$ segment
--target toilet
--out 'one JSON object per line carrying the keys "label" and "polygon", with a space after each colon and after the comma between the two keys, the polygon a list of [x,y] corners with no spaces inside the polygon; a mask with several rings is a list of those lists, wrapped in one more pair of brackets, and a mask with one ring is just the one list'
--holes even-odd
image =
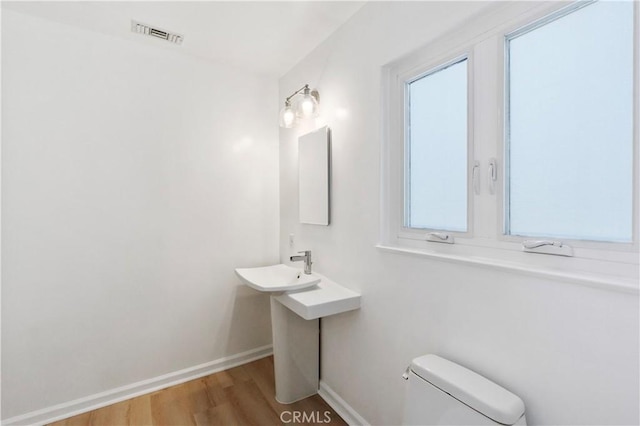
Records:
{"label": "toilet", "polygon": [[429,354],[414,359],[404,377],[408,380],[403,421],[404,425],[526,425],[524,402],[517,396],[482,376],[466,368],[433,354]]}

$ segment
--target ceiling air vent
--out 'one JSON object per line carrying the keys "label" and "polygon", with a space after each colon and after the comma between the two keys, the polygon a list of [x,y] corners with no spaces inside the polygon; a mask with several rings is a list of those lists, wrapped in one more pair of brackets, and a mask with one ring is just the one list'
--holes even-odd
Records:
{"label": "ceiling air vent", "polygon": [[133,32],[150,36],[165,40],[177,44],[182,44],[183,40],[183,36],[179,34],[160,29],[143,23],[132,20],[131,23],[131,28],[132,32]]}

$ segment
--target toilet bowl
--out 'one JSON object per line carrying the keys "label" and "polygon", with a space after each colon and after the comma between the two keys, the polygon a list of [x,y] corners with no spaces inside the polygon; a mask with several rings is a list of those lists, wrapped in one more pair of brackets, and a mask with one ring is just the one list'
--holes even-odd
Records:
{"label": "toilet bowl", "polygon": [[403,425],[526,425],[524,402],[517,396],[482,376],[466,368],[433,354],[429,354],[413,359],[405,377],[408,381],[403,420]]}

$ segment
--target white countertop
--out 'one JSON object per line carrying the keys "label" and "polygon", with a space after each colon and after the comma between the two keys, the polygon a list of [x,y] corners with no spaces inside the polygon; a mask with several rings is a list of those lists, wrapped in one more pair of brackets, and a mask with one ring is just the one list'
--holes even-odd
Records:
{"label": "white countertop", "polygon": [[310,320],[340,313],[352,310],[359,309],[361,295],[334,282],[319,274],[313,273],[321,277],[321,281],[316,285],[303,290],[287,292],[277,296],[273,296],[276,300],[299,315],[306,320]]}

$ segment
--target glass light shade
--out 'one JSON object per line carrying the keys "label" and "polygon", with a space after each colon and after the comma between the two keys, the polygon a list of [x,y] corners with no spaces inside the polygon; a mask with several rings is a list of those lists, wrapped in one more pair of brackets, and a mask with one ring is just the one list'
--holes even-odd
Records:
{"label": "glass light shade", "polygon": [[318,102],[314,96],[309,93],[304,93],[306,94],[302,95],[296,104],[296,115],[300,118],[311,118],[319,116],[318,107]]}
{"label": "glass light shade", "polygon": [[286,105],[280,112],[279,119],[280,126],[286,128],[291,128],[295,126],[296,120],[296,114],[290,105]]}

